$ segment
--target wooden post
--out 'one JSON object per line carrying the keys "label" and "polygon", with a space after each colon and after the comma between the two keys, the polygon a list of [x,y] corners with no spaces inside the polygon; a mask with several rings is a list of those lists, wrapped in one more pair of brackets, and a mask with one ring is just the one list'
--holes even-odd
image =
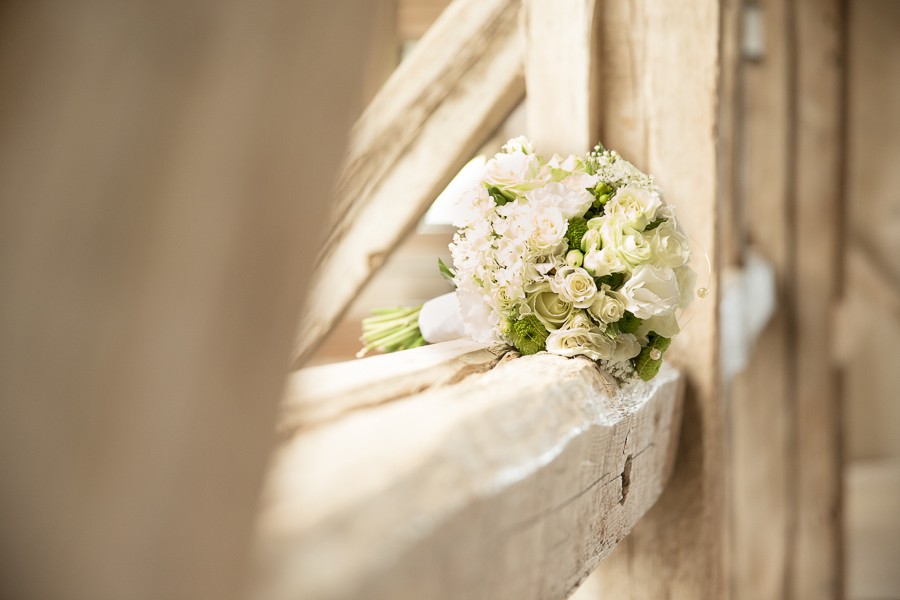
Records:
{"label": "wooden post", "polygon": [[843,598],[841,409],[840,404],[840,378],[832,356],[833,340],[833,313],[839,298],[841,282],[841,236],[844,160],[844,69],[846,12],[844,0],[795,0],[795,12],[792,19],[794,112],[796,121],[795,166],[793,177],[793,237],[797,246],[791,274],[795,289],[791,308],[794,321],[795,369],[791,375],[796,408],[796,452],[797,518],[795,535],[793,595],[797,598]]}
{"label": "wooden post", "polygon": [[528,133],[540,153],[549,156],[556,152],[563,155],[585,153],[599,141],[599,90],[598,53],[599,37],[596,31],[596,0],[526,0],[525,5],[525,25],[526,53],[525,57],[527,125]]}
{"label": "wooden post", "polygon": [[773,266],[777,283],[777,301],[771,322],[759,338],[755,352],[745,370],[734,379],[729,387],[730,547],[732,552],[731,593],[733,600],[788,597],[791,558],[790,535],[793,525],[793,435],[794,411],[790,385],[791,375],[790,295],[793,290],[791,268],[794,249],[790,218],[790,181],[793,175],[791,152],[794,125],[790,107],[789,0],[764,0],[748,4],[748,19],[759,19],[765,44],[761,55],[746,57],[741,67],[741,131],[738,194],[748,218],[743,222],[749,243]]}
{"label": "wooden post", "polygon": [[89,3],[49,2],[4,4],[0,25],[0,347],[0,597],[27,599],[234,599],[242,597],[259,489],[274,440],[275,415],[285,382],[289,350],[323,228],[329,193],[358,103],[371,20],[369,2],[222,1],[193,0],[133,3],[104,0]]}
{"label": "wooden post", "polygon": [[[602,141],[655,177],[698,247],[694,266],[709,293],[691,308],[692,318],[671,349],[672,361],[684,369],[689,382],[676,469],[662,498],[598,570],[605,596],[622,599],[689,598],[715,599],[725,597],[725,591],[723,412],[719,377],[718,330],[717,163],[716,140],[720,13],[718,0],[696,0],[676,4],[663,0],[605,1],[601,18],[603,77]],[[714,270],[707,281],[706,252]]]}

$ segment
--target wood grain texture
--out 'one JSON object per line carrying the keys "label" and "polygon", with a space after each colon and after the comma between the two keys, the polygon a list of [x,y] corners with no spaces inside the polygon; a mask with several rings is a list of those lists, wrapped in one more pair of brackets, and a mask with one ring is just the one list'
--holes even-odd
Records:
{"label": "wood grain texture", "polygon": [[844,171],[844,108],[845,6],[842,0],[796,0],[793,24],[796,128],[793,237],[798,241],[791,277],[797,287],[791,308],[795,322],[796,368],[792,374],[796,407],[797,511],[792,592],[795,598],[843,598],[842,468],[840,378],[831,353],[833,342],[833,314],[841,292],[841,267]]}
{"label": "wood grain texture", "polygon": [[330,233],[318,259],[315,281],[300,328],[294,354],[297,366],[315,348],[404,235],[408,233],[446,185],[522,97],[524,90],[522,71],[522,45],[518,33],[519,2],[515,0],[456,0],[441,16],[387,82],[356,125],[339,184]]}
{"label": "wood grain texture", "polygon": [[[897,307],[900,297],[900,194],[900,169],[894,168],[900,149],[900,5],[892,0],[853,0],[849,5],[848,125],[847,238],[845,296],[848,309],[848,341],[837,345],[847,360],[845,409],[848,459],[900,457],[900,404],[896,401],[900,380],[895,351],[900,345],[900,318]],[[854,338],[865,343],[849,348]]]}
{"label": "wood grain texture", "polygon": [[100,0],[88,3],[52,2],[3,3],[0,12],[0,334],[0,597],[21,599],[237,599],[244,590],[254,514],[266,463],[275,442],[273,427],[286,373],[293,334],[312,269],[308,257],[319,245],[328,197],[351,124],[357,116],[370,21],[369,2],[187,0],[134,3]]}
{"label": "wood grain texture", "polygon": [[[270,474],[261,523],[258,599],[271,600],[294,598],[429,599],[565,599],[657,499],[668,478],[677,441],[681,402],[681,378],[667,366],[654,381],[621,389],[591,361],[541,354],[504,362],[490,372],[469,377],[459,383],[345,415],[338,420],[301,433],[284,445]],[[351,374],[357,363],[342,365]]]}
{"label": "wood grain texture", "polygon": [[[717,0],[698,0],[676,4],[662,0],[613,0],[603,3],[602,28],[603,81],[611,92],[603,94],[602,142],[654,176],[699,248],[693,264],[710,293],[690,309],[690,320],[667,355],[685,370],[687,386],[681,442],[673,479],[660,500],[598,571],[605,593],[614,598],[720,598],[725,595],[726,551],[724,543],[724,443],[722,395],[719,380],[717,252],[717,159],[716,136],[720,14]],[[705,251],[713,267],[707,282]]]}
{"label": "wood grain texture", "polygon": [[289,376],[278,429],[283,436],[336,419],[350,411],[371,407],[432,388],[457,382],[472,374],[490,370],[506,355],[517,355],[510,347],[500,344],[490,347],[465,339],[426,346],[405,351],[402,355],[389,354],[371,357],[353,362],[352,366],[342,363],[302,369]]}
{"label": "wood grain texture", "polygon": [[790,386],[794,355],[791,328],[792,262],[796,244],[791,232],[792,201],[791,189],[794,124],[791,108],[789,0],[763,0],[757,4],[764,30],[765,48],[763,56],[744,62],[741,69],[741,130],[738,193],[747,217],[741,233],[772,266],[776,279],[776,307],[771,321],[758,340],[756,350],[744,371],[733,380],[728,388],[729,426],[730,507],[731,595],[734,600],[778,599],[788,597],[792,559],[791,538],[794,525],[794,405]]}
{"label": "wood grain texture", "polygon": [[599,13],[595,0],[526,0],[524,4],[524,21],[527,128],[529,137],[535,142],[538,152],[546,156],[587,153],[598,141],[599,129],[599,38],[596,17]]}

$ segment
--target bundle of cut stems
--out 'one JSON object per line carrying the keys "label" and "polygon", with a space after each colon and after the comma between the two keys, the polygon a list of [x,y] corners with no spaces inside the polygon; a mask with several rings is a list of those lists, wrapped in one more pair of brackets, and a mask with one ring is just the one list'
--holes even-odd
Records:
{"label": "bundle of cut stems", "polygon": [[422,305],[411,307],[397,307],[372,309],[372,315],[362,320],[363,334],[360,340],[364,346],[357,354],[357,358],[361,358],[374,349],[384,352],[390,352],[418,347],[426,344],[419,327],[418,320]]}

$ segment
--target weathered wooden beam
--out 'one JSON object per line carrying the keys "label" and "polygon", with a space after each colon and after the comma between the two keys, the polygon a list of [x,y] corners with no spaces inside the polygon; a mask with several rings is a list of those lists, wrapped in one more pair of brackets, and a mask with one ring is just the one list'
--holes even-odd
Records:
{"label": "weathered wooden beam", "polygon": [[[591,361],[542,354],[504,362],[487,373],[469,376],[461,382],[344,415],[338,419],[298,433],[284,445],[272,469],[263,502],[259,545],[260,575],[256,591],[260,600],[368,598],[540,600],[565,598],[632,527],[661,493],[670,472],[680,422],[681,380],[677,371],[667,366],[655,380],[621,389]],[[343,378],[352,378],[364,361],[342,364]],[[402,362],[402,354],[389,357]]]}
{"label": "weathered wooden beam", "polygon": [[370,357],[349,367],[345,362],[303,369],[295,372],[288,379],[279,426],[282,437],[333,420],[351,411],[374,406],[432,388],[457,382],[472,374],[491,370],[506,354],[517,355],[510,347],[500,344],[489,347],[463,338],[452,342],[430,345],[405,351],[402,356],[391,354]]}
{"label": "weathered wooden beam", "polygon": [[[725,504],[723,408],[719,366],[718,329],[717,162],[716,141],[720,19],[719,0],[693,0],[676,4],[665,0],[607,0],[601,17],[603,82],[610,92],[603,94],[602,141],[647,172],[653,174],[699,248],[693,263],[708,293],[690,309],[691,319],[668,353],[674,363],[683,366],[688,384],[678,461],[670,484],[656,505],[600,569],[604,589],[610,598],[643,600],[659,598],[723,598],[726,594]],[[713,267],[710,276],[703,250]]]}
{"label": "weathered wooden beam", "polygon": [[518,36],[519,0],[457,0],[448,7],[380,91],[355,127],[337,194],[331,230],[318,259],[316,280],[301,323],[294,354],[296,364],[300,364],[333,326],[363,286],[447,184],[524,94],[521,41]]}
{"label": "weathered wooden beam", "polygon": [[796,353],[792,384],[796,407],[796,453],[797,513],[792,592],[795,598],[843,598],[842,469],[840,379],[831,351],[834,330],[832,317],[841,292],[843,190],[844,186],[845,0],[795,0],[791,39],[794,43],[793,82],[796,121],[795,166],[793,174],[793,237],[797,246],[791,276],[796,287],[792,299]]}
{"label": "weathered wooden beam", "polygon": [[796,242],[791,230],[792,145],[794,122],[791,110],[789,0],[761,0],[748,5],[749,28],[758,42],[764,39],[764,47],[756,46],[741,66],[742,137],[740,141],[739,193],[746,216],[741,233],[774,268],[776,287],[775,309],[772,319],[758,341],[757,349],[744,370],[728,385],[729,429],[730,548],[734,554],[730,574],[732,600],[788,599],[793,556],[790,539],[794,521],[794,406],[790,384],[793,372],[793,346],[791,330],[790,300],[794,285],[790,271]]}
{"label": "weathered wooden beam", "polygon": [[595,17],[599,14],[595,0],[526,0],[524,21],[527,127],[528,133],[542,154],[579,154],[587,152],[598,142],[599,128],[599,40]]}

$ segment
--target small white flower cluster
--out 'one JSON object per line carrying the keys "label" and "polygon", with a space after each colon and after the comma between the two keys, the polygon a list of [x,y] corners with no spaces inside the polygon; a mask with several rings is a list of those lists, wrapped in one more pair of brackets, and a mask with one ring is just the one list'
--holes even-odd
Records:
{"label": "small white flower cluster", "polygon": [[522,137],[510,140],[496,156],[486,162],[480,182],[458,198],[454,225],[459,228],[450,247],[455,269],[454,281],[467,335],[480,342],[506,341],[527,354],[543,350],[562,356],[584,355],[600,362],[622,380],[636,375],[648,379],[658,371],[662,354],[679,328],[675,313],[688,305],[694,294],[694,274],[689,266],[690,246],[652,179],[615,153],[598,148],[585,158],[552,156],[548,161],[535,153],[531,142]]}

